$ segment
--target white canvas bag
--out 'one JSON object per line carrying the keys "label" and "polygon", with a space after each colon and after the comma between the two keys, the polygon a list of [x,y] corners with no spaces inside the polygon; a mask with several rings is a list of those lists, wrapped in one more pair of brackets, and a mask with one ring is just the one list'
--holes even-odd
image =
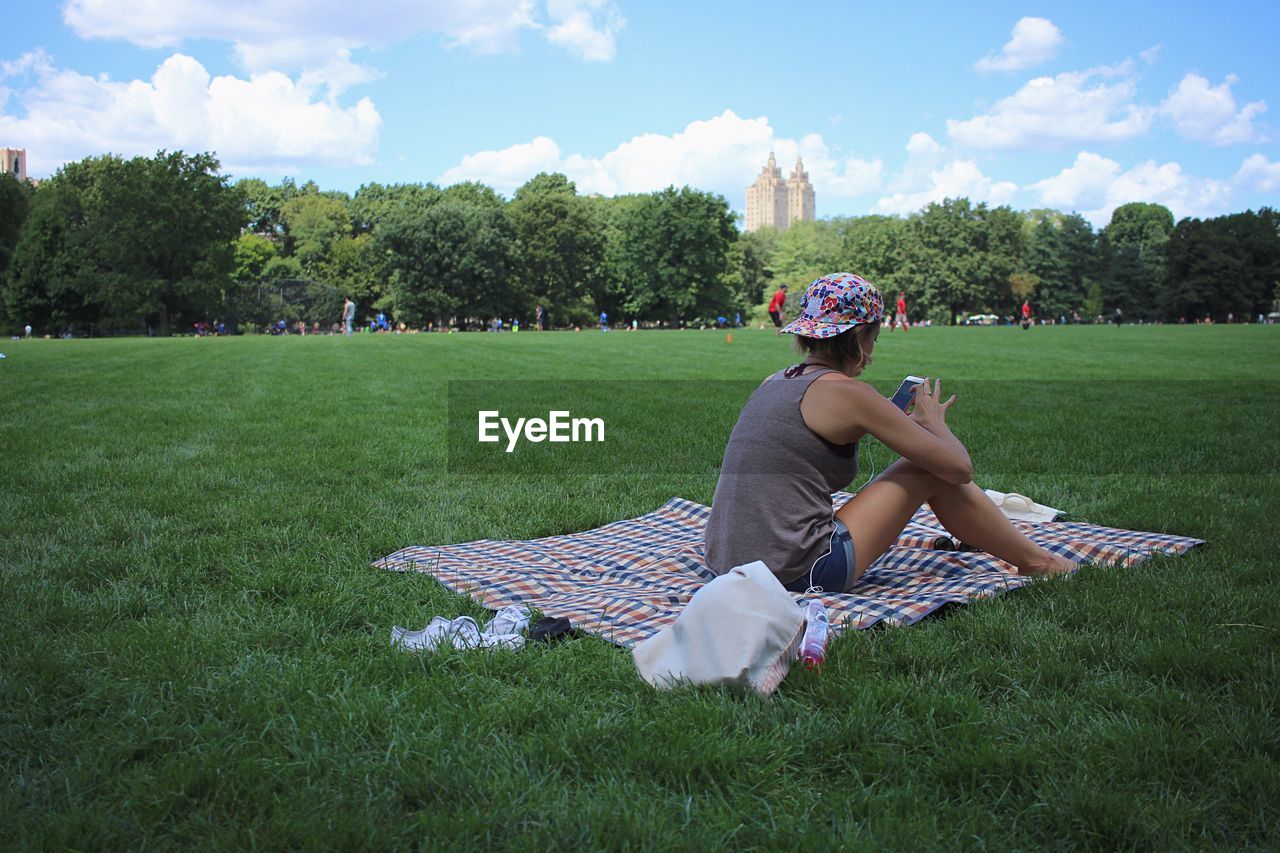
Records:
{"label": "white canvas bag", "polygon": [[636,646],[632,654],[642,679],[662,690],[684,683],[724,686],[743,692],[750,690],[767,697],[784,678],[803,638],[804,613],[764,563],[757,561],[734,568],[698,589],[675,622]]}

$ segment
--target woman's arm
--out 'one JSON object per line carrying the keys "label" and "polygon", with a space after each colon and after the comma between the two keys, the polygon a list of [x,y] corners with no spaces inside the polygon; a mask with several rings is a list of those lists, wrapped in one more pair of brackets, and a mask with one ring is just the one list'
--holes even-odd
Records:
{"label": "woman's arm", "polygon": [[916,387],[913,414],[905,414],[870,386],[862,382],[833,376],[830,380],[824,377],[813,382],[801,402],[801,413],[807,425],[818,435],[835,444],[848,444],[869,433],[900,455],[949,483],[962,484],[972,480],[972,464],[967,451],[945,423],[945,411],[956,401],[954,395],[944,403],[939,401],[940,382],[930,389],[927,382]]}

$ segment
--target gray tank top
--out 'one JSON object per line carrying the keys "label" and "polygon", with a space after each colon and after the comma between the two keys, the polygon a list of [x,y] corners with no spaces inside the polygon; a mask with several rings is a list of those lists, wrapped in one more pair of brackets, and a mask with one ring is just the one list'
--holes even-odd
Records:
{"label": "gray tank top", "polygon": [[745,563],[761,559],[785,585],[810,571],[814,563],[829,551],[833,524],[831,493],[847,487],[857,474],[857,444],[835,446],[809,429],[800,413],[800,402],[813,380],[834,370],[822,368],[805,375],[788,378],[784,370],[769,376],[749,398],[732,432],[727,445],[705,533],[705,553],[708,566],[718,575]]}

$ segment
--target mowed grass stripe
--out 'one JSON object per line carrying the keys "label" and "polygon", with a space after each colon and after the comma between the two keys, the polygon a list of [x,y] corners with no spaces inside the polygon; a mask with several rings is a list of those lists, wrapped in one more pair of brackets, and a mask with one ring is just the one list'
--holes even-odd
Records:
{"label": "mowed grass stripe", "polygon": [[[7,846],[577,847],[976,846],[1268,847],[1277,832],[1277,609],[1273,472],[1246,460],[1273,460],[1279,344],[1273,327],[916,329],[882,337],[867,378],[889,391],[905,373],[932,373],[971,389],[954,411],[957,432],[973,447],[983,485],[1026,492],[1097,523],[1202,536],[1210,545],[1184,558],[1157,558],[1133,570],[1098,570],[957,609],[910,628],[849,633],[835,642],[822,675],[796,670],[770,703],[698,689],[659,694],[638,681],[627,654],[590,639],[508,655],[403,655],[388,648],[389,627],[482,610],[426,578],[373,571],[367,561],[405,545],[568,532],[643,513],[675,494],[708,503],[719,458],[687,471],[662,465],[663,435],[653,435],[652,472],[535,478],[447,471],[445,407],[449,379],[757,380],[792,359],[787,340],[759,330],[670,332],[8,342],[0,369],[0,441],[6,456],[0,500],[0,637],[10,652],[0,673],[0,756],[8,780],[0,802],[0,837]],[[1120,380],[1152,414],[1126,427],[1096,405],[1095,383]],[[1247,404],[1212,409],[1212,393],[1199,389],[1190,408],[1169,391],[1192,381],[1257,387]],[[1031,399],[1004,382],[1046,385],[1077,400]],[[1041,436],[1043,450],[1015,451],[999,438],[1013,425],[1024,448]],[[1151,450],[1202,448],[1188,463]],[[721,449],[724,435],[695,437]]]}

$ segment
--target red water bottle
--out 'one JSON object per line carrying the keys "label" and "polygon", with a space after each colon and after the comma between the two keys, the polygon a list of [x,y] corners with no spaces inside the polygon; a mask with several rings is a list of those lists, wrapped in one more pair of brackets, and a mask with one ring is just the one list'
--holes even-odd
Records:
{"label": "red water bottle", "polygon": [[819,670],[824,661],[828,635],[829,619],[826,607],[820,601],[812,600],[807,603],[805,610],[806,626],[801,645],[800,659],[809,670]]}

